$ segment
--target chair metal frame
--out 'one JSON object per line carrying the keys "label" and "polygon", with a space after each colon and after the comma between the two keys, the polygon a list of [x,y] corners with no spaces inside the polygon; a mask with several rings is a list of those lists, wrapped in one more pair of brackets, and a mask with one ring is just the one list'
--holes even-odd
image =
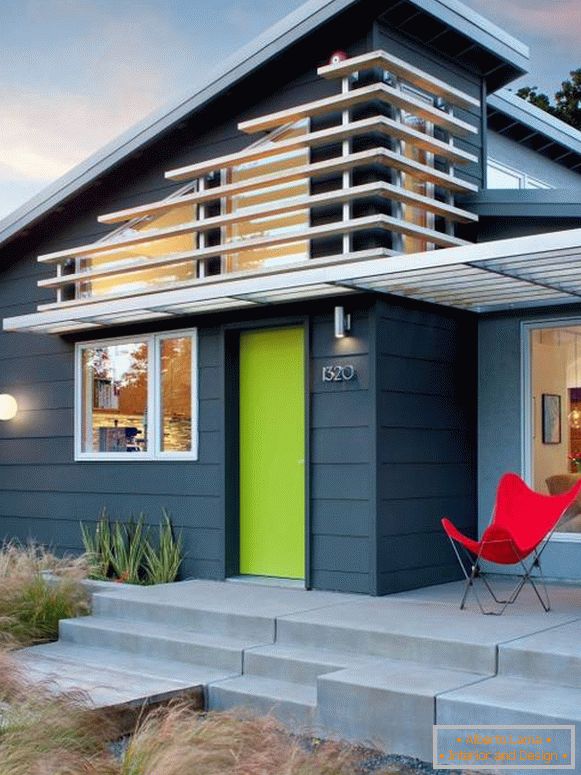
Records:
{"label": "chair metal frame", "polygon": [[[480,609],[484,615],[502,615],[508,606],[514,603],[526,584],[530,583],[545,612],[549,612],[551,608],[550,599],[546,582],[540,562],[541,556],[556,528],[558,521],[550,532],[540,545],[540,551],[536,547],[528,556],[533,558],[528,566],[518,549],[512,538],[495,539],[482,542],[479,553],[475,556],[460,544],[465,556],[464,561],[453,538],[448,536],[465,577],[465,587],[459,609],[464,610],[466,601],[470,591],[474,594]],[[514,588],[506,600],[498,599],[487,578],[488,573],[481,568],[481,556],[485,546],[493,543],[509,544],[515,556],[515,564],[520,564],[523,572]],[[497,605],[503,606],[498,611],[486,610],[482,604],[475,583],[477,579],[481,580]],[[532,574],[536,567],[539,572],[539,577],[543,586],[545,601],[542,597]]]}

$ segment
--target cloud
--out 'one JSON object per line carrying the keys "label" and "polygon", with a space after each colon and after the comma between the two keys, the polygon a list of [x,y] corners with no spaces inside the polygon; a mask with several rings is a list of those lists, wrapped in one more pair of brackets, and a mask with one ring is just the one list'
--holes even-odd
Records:
{"label": "cloud", "polygon": [[564,43],[573,44],[577,52],[579,51],[579,32],[581,28],[581,5],[578,0],[509,0],[489,0],[477,2],[471,0],[471,5],[487,16],[496,20],[501,26],[506,25],[508,31],[518,38],[525,33],[535,37],[546,39],[553,45]]}
{"label": "cloud", "polygon": [[[73,80],[67,87],[51,84],[49,88],[29,82],[27,88],[17,88],[15,78],[0,77],[0,97],[2,108],[0,115],[0,181],[37,181],[41,184],[55,179],[91,153],[171,98],[174,72],[170,52],[184,43],[159,15],[148,9],[137,14],[133,13],[124,17],[117,15],[112,19],[103,14],[84,19],[91,32],[71,43],[76,52],[64,47],[59,54],[65,60],[69,59],[77,69]],[[69,0],[56,0],[54,7],[64,13],[76,5]],[[42,16],[42,3],[31,3],[32,13]],[[90,11],[90,5],[83,4],[84,12]]]}

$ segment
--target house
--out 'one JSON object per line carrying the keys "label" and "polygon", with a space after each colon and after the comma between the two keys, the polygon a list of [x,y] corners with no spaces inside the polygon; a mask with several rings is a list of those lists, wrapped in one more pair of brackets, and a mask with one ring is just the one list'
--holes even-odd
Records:
{"label": "house", "polygon": [[[186,539],[185,575],[214,580],[242,576],[292,579],[308,588],[379,595],[457,578],[456,562],[439,523],[444,514],[469,533],[488,521],[497,479],[506,469],[521,472],[536,489],[556,491],[570,482],[581,454],[581,134],[516,97],[505,88],[526,71],[529,51],[522,43],[454,0],[311,0],[237,55],[196,91],[104,148],[0,223],[0,390],[17,398],[17,417],[0,423],[0,535],[30,537],[68,551],[81,549],[79,522],[95,520],[103,506],[114,516],[144,513],[155,522],[166,507]],[[581,525],[573,516],[546,553],[548,574],[560,578],[581,578]]]}

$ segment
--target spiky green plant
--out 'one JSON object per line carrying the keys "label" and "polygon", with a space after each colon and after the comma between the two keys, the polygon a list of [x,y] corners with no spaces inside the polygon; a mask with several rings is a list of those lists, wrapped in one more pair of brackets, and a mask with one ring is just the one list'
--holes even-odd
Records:
{"label": "spiky green plant", "polygon": [[149,529],[145,525],[145,517],[141,514],[136,522],[133,518],[126,524],[117,521],[113,527],[111,535],[111,565],[118,579],[131,584],[139,584],[142,580],[142,572],[149,535]]}
{"label": "spiky green plant", "polygon": [[171,518],[167,511],[163,508],[163,519],[160,525],[157,546],[148,541],[145,546],[145,575],[146,583],[153,584],[169,583],[176,580],[183,558],[183,537],[181,532],[175,536]]}
{"label": "spiky green plant", "polygon": [[81,528],[82,538],[87,560],[90,566],[90,578],[100,580],[104,580],[110,577],[111,561],[111,525],[105,509],[103,509],[98,519],[93,532],[88,526],[81,522]]}

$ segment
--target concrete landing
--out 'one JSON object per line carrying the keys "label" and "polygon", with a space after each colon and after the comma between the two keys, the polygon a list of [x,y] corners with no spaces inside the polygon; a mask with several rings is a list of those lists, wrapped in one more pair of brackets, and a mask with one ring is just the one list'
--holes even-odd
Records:
{"label": "concrete landing", "polygon": [[[117,585],[94,593],[92,617],[62,622],[59,643],[25,650],[19,655],[32,677],[55,676],[57,686],[83,688],[97,705],[110,707],[123,703],[137,704],[203,688],[208,709],[226,709],[242,705],[259,713],[274,712],[293,727],[373,745],[391,752],[432,759],[432,724],[581,723],[581,587],[551,585],[552,612],[544,613],[530,589],[501,617],[483,616],[473,601],[463,613],[458,608],[462,585],[456,583],[379,598],[242,583],[188,581],[148,588]],[[513,582],[499,580],[500,588],[509,588]]]}

